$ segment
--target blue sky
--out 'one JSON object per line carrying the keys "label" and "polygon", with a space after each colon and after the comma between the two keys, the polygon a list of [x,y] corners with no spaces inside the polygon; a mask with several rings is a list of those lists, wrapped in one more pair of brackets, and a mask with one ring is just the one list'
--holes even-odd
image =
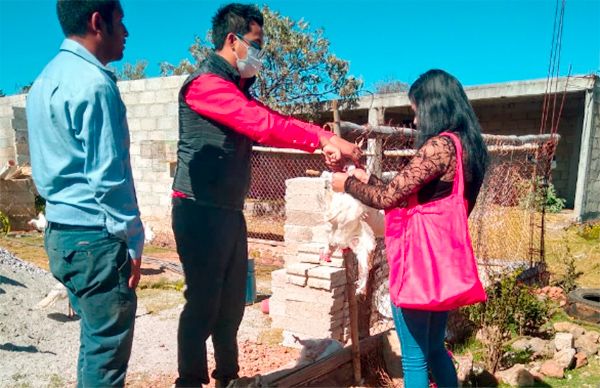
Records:
{"label": "blue sky", "polygon": [[[366,88],[370,90],[375,82],[392,78],[411,83],[423,72],[431,68],[443,68],[456,76],[466,85],[472,85],[538,78],[545,78],[547,74],[555,8],[555,0],[341,0],[268,0],[257,4],[267,4],[270,8],[294,19],[304,18],[313,27],[322,27],[331,43],[331,51],[350,62],[350,73],[364,79]],[[119,67],[124,63],[145,59],[149,61],[148,76],[155,76],[159,74],[158,63],[162,61],[177,62],[188,54],[187,50],[196,35],[204,37],[210,26],[210,19],[218,7],[228,1],[182,0],[122,0],[126,24],[130,32],[124,59],[112,65]],[[55,13],[55,0],[0,0],[0,88],[8,95],[32,81],[56,52],[63,38]],[[569,64],[573,64],[573,74],[598,73],[600,66],[600,0],[567,0],[562,45],[561,74],[566,75]]]}

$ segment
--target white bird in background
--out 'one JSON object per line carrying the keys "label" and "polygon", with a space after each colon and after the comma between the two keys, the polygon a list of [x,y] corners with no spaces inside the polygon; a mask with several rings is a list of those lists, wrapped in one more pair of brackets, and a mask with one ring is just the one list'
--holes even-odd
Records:
{"label": "white bird in background", "polygon": [[302,349],[299,357],[296,363],[297,366],[309,365],[334,353],[342,349],[343,349],[343,344],[337,340],[328,338],[320,339],[300,339],[297,335],[292,335],[295,341],[302,345]]}
{"label": "white bird in background", "polygon": [[[37,309],[45,309],[52,306],[55,306],[57,302],[61,300],[68,299],[68,295],[66,287],[60,283],[56,283],[52,288],[45,298],[40,301],[35,307]],[[74,313],[71,306],[70,302],[68,301],[68,314],[67,314],[69,318],[73,317]]]}
{"label": "white bird in background", "polygon": [[143,223],[145,237],[144,239],[144,243],[147,244],[151,243],[155,238],[155,235],[152,229],[152,227],[147,224],[145,224]]}
{"label": "white bird in background", "polygon": [[34,229],[40,232],[44,232],[48,224],[43,212],[39,212],[37,219],[35,218],[28,221],[28,225],[32,226]]}

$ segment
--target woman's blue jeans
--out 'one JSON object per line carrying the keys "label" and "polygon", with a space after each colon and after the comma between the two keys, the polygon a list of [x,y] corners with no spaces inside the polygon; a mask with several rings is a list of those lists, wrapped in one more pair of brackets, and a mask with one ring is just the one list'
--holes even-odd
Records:
{"label": "woman's blue jeans", "polygon": [[444,345],[445,331],[449,312],[436,312],[408,309],[397,307],[392,304],[392,309],[396,330],[400,341],[402,353],[402,362],[405,386],[412,388],[429,387],[428,368],[430,368],[434,379],[438,387],[457,387],[458,383],[455,367]]}

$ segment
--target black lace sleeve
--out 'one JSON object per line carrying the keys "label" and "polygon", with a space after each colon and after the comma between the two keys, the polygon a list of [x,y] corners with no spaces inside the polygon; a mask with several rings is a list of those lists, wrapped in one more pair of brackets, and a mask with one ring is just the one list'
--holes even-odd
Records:
{"label": "black lace sleeve", "polygon": [[402,206],[408,197],[429,182],[438,177],[449,177],[451,182],[454,176],[455,160],[455,149],[451,138],[438,136],[430,139],[420,148],[411,160],[396,176],[389,184],[371,184],[371,179],[367,185],[352,176],[347,179],[345,185],[345,191],[368,206],[378,209],[386,209]]}

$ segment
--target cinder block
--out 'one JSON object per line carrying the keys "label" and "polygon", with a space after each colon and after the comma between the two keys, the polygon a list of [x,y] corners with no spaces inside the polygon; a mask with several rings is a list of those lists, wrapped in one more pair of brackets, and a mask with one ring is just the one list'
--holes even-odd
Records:
{"label": "cinder block", "polygon": [[294,301],[314,303],[322,304],[328,306],[334,304],[333,300],[343,295],[345,290],[341,287],[334,288],[331,290],[320,290],[299,286],[290,283],[285,286],[285,298],[289,301]]}
{"label": "cinder block", "polygon": [[140,93],[139,100],[140,104],[153,104],[158,101],[157,100],[157,94],[161,92],[156,93],[153,91],[144,91]]}
{"label": "cinder block", "polygon": [[286,191],[289,190],[310,193],[315,191],[320,190],[325,188],[326,180],[322,178],[298,177],[286,180]]}
{"label": "cinder block", "polygon": [[328,299],[329,303],[322,303],[322,301],[315,301],[307,302],[290,300],[289,298],[286,298],[286,305],[287,311],[293,311],[296,316],[309,317],[316,320],[321,320],[325,317],[343,309],[344,305],[344,298],[342,294],[336,298]]}
{"label": "cinder block", "polygon": [[276,286],[279,285],[283,286],[286,284],[287,280],[287,270],[286,268],[282,268],[271,272],[271,282],[272,286]]}
{"label": "cinder block", "polygon": [[145,89],[148,90],[159,90],[163,88],[163,78],[159,77],[154,77],[156,78],[149,78],[145,79]]}
{"label": "cinder block", "polygon": [[187,77],[188,76],[171,76],[167,77],[163,77],[163,88],[167,89],[171,89],[171,88],[179,90]]}
{"label": "cinder block", "polygon": [[286,199],[286,213],[290,211],[303,211],[310,212],[323,213],[327,210],[327,206],[326,202],[323,197],[317,194],[313,195],[296,195],[286,194],[285,201]]}
{"label": "cinder block", "polygon": [[323,224],[325,222],[324,218],[324,214],[321,212],[299,211],[295,211],[291,210],[293,211],[286,212],[286,224],[302,226],[311,226]]}
{"label": "cinder block", "polygon": [[140,92],[146,90],[145,82],[144,78],[139,80],[134,80],[128,81],[129,85],[129,90],[133,92]]}
{"label": "cinder block", "polygon": [[168,117],[162,117],[158,118],[158,122],[157,129],[164,130],[172,130],[177,129],[178,125],[177,124],[177,120],[175,117],[171,117],[167,116]]}
{"label": "cinder block", "polygon": [[284,225],[284,239],[286,242],[291,241],[304,242],[308,242],[312,241],[312,232],[309,227],[289,225]]}
{"label": "cinder block", "polygon": [[121,95],[122,99],[122,100],[127,107],[128,109],[133,106],[140,103],[140,97],[138,92],[132,92],[130,93],[125,93]]}
{"label": "cinder block", "polygon": [[178,94],[178,90],[174,89],[168,89],[166,90],[161,90],[156,93],[156,97],[155,101],[158,103],[165,103],[176,102],[178,98],[177,99]]}
{"label": "cinder block", "polygon": [[147,117],[141,119],[141,128],[139,129],[146,131],[151,131],[157,129],[157,122],[156,118],[151,118]]}
{"label": "cinder block", "polygon": [[303,263],[297,263],[299,264],[294,264],[286,268],[286,271],[288,275],[295,275],[302,276],[306,277],[308,273],[311,269],[315,268],[315,265]]}
{"label": "cinder block", "polygon": [[312,241],[316,243],[320,243],[327,244],[329,243],[329,238],[331,231],[331,226],[327,223],[322,223],[322,224],[315,226],[314,225],[311,229],[312,235]]}
{"label": "cinder block", "polygon": [[302,287],[306,286],[307,282],[307,280],[306,276],[288,275],[288,283],[296,285]]}
{"label": "cinder block", "polygon": [[148,110],[148,115],[151,117],[162,117],[166,116],[166,105],[164,104],[151,104],[153,105],[146,106]]}

